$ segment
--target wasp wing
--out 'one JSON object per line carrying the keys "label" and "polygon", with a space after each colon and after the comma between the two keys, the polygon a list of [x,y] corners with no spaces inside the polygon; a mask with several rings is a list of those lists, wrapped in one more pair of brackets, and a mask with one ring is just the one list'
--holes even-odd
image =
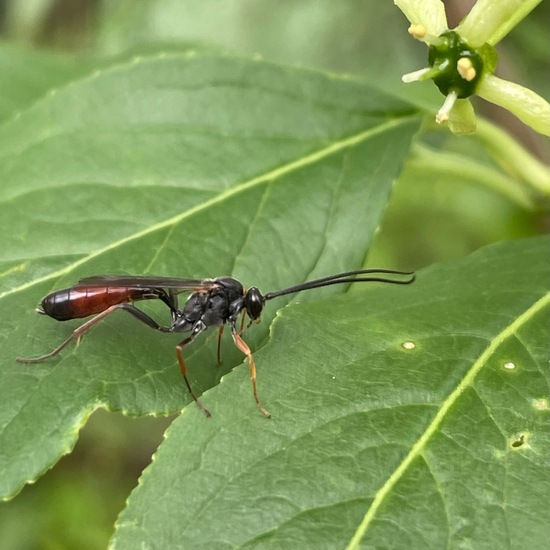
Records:
{"label": "wasp wing", "polygon": [[207,291],[220,286],[219,283],[212,279],[192,279],[151,276],[113,275],[97,275],[80,279],[75,287],[120,287],[168,289],[182,292],[187,291]]}

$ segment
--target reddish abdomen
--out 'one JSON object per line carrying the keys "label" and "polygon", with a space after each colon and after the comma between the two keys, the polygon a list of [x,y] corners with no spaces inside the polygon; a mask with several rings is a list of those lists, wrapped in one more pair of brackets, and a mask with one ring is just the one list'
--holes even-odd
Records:
{"label": "reddish abdomen", "polygon": [[46,296],[41,303],[42,310],[38,311],[60,321],[87,317],[91,315],[100,313],[114,305],[141,300],[151,297],[151,290],[125,287],[77,287],[73,287],[54,292]]}

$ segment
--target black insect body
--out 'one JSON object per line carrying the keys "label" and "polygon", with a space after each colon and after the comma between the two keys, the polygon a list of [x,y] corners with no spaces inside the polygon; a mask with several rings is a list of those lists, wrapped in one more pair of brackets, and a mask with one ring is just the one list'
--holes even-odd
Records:
{"label": "black insect body", "polygon": [[[199,408],[209,417],[209,412],[194,394],[186,374],[186,367],[181,350],[209,327],[219,327],[218,352],[218,362],[220,358],[220,341],[224,326],[229,324],[235,345],[248,357],[254,398],[263,414],[270,418],[270,413],[262,406],[257,393],[255,363],[249,347],[241,337],[245,314],[252,322],[259,320],[266,302],[271,299],[305,290],[336,284],[373,281],[395,284],[411,284],[414,280],[414,273],[380,269],[368,269],[342,273],[318,279],[264,295],[254,286],[246,290],[239,281],[231,277],[221,277],[213,279],[188,279],[161,277],[116,275],[94,276],[82,279],[73,287],[53,292],[44,298],[37,312],[61,321],[94,316],[73,331],[71,335],[51,352],[36,358],[16,358],[22,363],[38,363],[55,356],[74,340],[78,342],[92,327],[116,310],[124,310],[153,329],[166,333],[191,333],[176,346],[176,354],[184,380],[190,394]],[[135,306],[135,302],[149,299],[159,299],[168,306],[171,312],[172,322],[169,326],[160,325],[150,316]],[[192,292],[181,310],[178,304],[178,295],[183,292]],[[385,274],[409,276],[405,279],[392,279],[381,276]],[[237,323],[241,314],[243,315],[240,330]]]}

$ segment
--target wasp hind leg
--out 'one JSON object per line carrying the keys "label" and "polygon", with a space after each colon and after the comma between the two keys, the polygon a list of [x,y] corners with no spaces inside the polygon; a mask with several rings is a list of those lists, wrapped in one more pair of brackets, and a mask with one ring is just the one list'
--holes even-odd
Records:
{"label": "wasp hind leg", "polygon": [[156,321],[140,310],[131,304],[125,303],[112,306],[81,325],[72,332],[71,335],[52,351],[36,358],[31,358],[17,357],[16,359],[18,362],[30,364],[43,362],[57,355],[70,343],[74,340],[79,344],[82,337],[97,324],[116,310],[121,310],[126,311],[145,324],[154,329],[163,332],[169,332],[171,328],[159,325]]}

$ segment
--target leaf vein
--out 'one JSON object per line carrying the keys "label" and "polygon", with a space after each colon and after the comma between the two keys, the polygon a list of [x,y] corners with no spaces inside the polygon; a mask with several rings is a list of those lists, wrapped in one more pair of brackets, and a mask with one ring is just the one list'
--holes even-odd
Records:
{"label": "leaf vein", "polygon": [[446,399],[432,421],[399,465],[380,488],[371,505],[367,510],[363,519],[346,547],[346,550],[354,550],[358,548],[367,530],[383,502],[397,483],[405,474],[415,458],[420,455],[431,438],[443,422],[447,414],[466,388],[471,387],[475,378],[487,361],[505,340],[516,333],[519,328],[544,308],[550,306],[550,292],[547,292],[513,321],[506,326],[489,344],[474,363],[462,380]]}

